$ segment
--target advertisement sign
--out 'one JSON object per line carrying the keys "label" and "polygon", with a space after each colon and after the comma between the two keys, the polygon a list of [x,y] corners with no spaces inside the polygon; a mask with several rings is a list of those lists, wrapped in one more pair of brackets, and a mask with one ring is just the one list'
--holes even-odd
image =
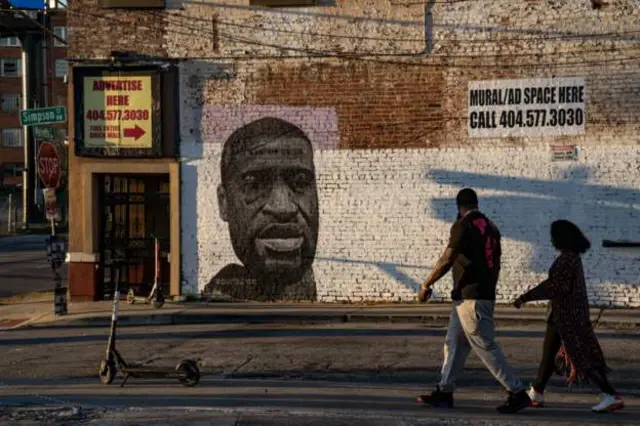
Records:
{"label": "advertisement sign", "polygon": [[550,148],[552,161],[578,161],[578,147],[575,145],[551,145]]}
{"label": "advertisement sign", "polygon": [[114,147],[123,149],[130,148],[151,148],[153,143],[153,114],[152,107],[153,101],[152,80],[151,76],[86,76],[84,80],[83,91],[84,145],[89,148],[105,148]]}
{"label": "advertisement sign", "polygon": [[570,77],[566,78],[552,78],[474,81],[468,83],[468,137],[508,137],[565,136],[581,135],[585,133],[586,113],[586,89],[584,77]]}

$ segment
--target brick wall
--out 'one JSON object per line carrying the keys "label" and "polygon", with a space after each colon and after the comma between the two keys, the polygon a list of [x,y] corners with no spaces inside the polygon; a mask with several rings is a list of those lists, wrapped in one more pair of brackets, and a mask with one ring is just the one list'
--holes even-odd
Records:
{"label": "brick wall", "polygon": [[[584,145],[578,162],[550,162],[548,150],[542,147],[477,149],[470,148],[406,149],[333,149],[316,145],[315,160],[319,190],[320,226],[318,249],[313,267],[320,301],[412,301],[416,289],[443,248],[455,213],[454,195],[465,184],[478,189],[483,210],[498,223],[504,236],[504,265],[498,293],[500,302],[507,302],[527,288],[543,279],[555,255],[548,238],[550,221],[567,217],[583,228],[593,243],[593,248],[585,257],[585,266],[592,302],[599,304],[639,306],[638,261],[601,247],[601,239],[624,239],[637,230],[640,174],[625,172],[640,167],[640,149],[632,145],[601,147]],[[231,107],[212,107],[204,115],[220,124],[204,126],[203,130],[205,141],[197,158],[186,161],[183,167],[183,270],[185,290],[195,291],[202,288],[221,267],[236,260],[230,243],[228,225],[220,219],[214,190],[220,183],[219,165],[222,141],[230,134],[233,123],[248,123],[256,116],[274,116],[290,120],[307,132],[312,140],[321,134],[329,119],[317,122],[309,108],[246,106],[244,116]],[[443,279],[436,295],[447,299],[451,280]]]}
{"label": "brick wall", "polygon": [[[55,77],[55,60],[60,59],[66,59],[66,48],[62,46],[52,48],[51,68],[48,69],[49,77],[47,82],[51,84],[51,105],[66,105],[67,97],[67,88],[62,77]],[[2,146],[2,141],[0,141],[0,171],[3,163],[12,165],[16,164],[23,165],[24,161],[24,147],[8,148]],[[22,77],[0,77],[0,94],[22,94]],[[0,111],[0,129],[7,128],[17,128],[21,129],[18,110],[22,108],[21,103],[19,107],[16,111]],[[0,47],[0,58],[14,58],[21,59],[21,46],[15,47]],[[54,10],[51,14],[52,27],[61,26],[66,26],[67,13],[61,13]],[[4,185],[14,185],[22,182],[22,175],[14,177],[5,176]],[[66,123],[54,124],[53,127],[66,131]],[[48,88],[43,87],[43,91],[48,92]],[[22,70],[24,70],[24,64],[22,64]]]}
{"label": "brick wall", "polygon": [[163,46],[166,23],[163,12],[145,10],[117,9],[101,9],[97,0],[75,0],[70,3],[68,8],[69,34],[69,58],[85,60],[90,59],[105,59],[109,57],[112,51],[129,51],[154,57],[165,57],[166,53]]}
{"label": "brick wall", "polygon": [[[4,165],[23,164],[24,154],[23,148],[19,147],[4,147],[2,139],[0,136],[0,173],[4,173]],[[21,77],[0,77],[0,95],[5,94],[21,94]],[[19,121],[18,111],[4,111],[0,110],[0,129],[21,129]],[[0,47],[0,58],[21,59],[21,51],[20,47]],[[21,177],[14,178],[7,175],[4,180],[0,176],[0,185],[14,185],[21,182]]]}
{"label": "brick wall", "polygon": [[[622,0],[594,12],[587,1],[463,2],[433,5],[433,32],[425,33],[424,3],[360,0],[336,1],[333,7],[252,10],[244,0],[224,0],[210,3],[187,3],[157,14],[154,36],[139,36],[128,50],[167,52],[167,56],[183,59],[181,81],[181,122],[183,222],[183,291],[203,290],[209,279],[228,263],[238,263],[229,240],[228,225],[220,219],[215,189],[220,182],[220,148],[233,123],[244,124],[261,115],[285,118],[307,131],[314,146],[320,221],[318,246],[313,266],[318,297],[322,301],[409,300],[442,248],[455,213],[452,198],[461,186],[477,187],[485,210],[498,222],[505,236],[505,265],[498,293],[503,302],[542,279],[554,256],[547,239],[550,221],[562,217],[576,221],[588,234],[595,248],[584,258],[592,303],[640,307],[640,265],[634,257],[624,257],[601,248],[601,239],[639,238],[638,218],[640,81],[637,56],[640,37],[635,31],[640,15],[636,0]],[[556,76],[584,76],[588,93],[586,134],[570,137],[470,138],[467,133],[467,82],[515,78],[548,78]],[[581,151],[577,162],[551,162],[548,144],[576,144]],[[86,43],[73,51],[97,58],[107,50],[99,43]],[[450,282],[444,278],[437,295],[446,298]],[[116,12],[119,20],[148,15]],[[85,16],[78,27],[89,28],[93,19]],[[116,26],[116,31],[134,37],[130,28]],[[112,35],[106,45],[125,46]],[[428,38],[433,50],[422,56]]]}

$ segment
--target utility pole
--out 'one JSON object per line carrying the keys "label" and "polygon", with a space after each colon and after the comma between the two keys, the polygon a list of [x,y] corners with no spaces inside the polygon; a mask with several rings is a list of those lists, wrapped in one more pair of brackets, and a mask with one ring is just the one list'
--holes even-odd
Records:
{"label": "utility pole", "polygon": [[[22,110],[27,110],[47,106],[53,102],[51,67],[53,68],[53,54],[52,37],[62,42],[66,41],[51,32],[51,21],[46,4],[31,0],[23,0],[13,3],[9,0],[0,0],[0,12],[2,19],[2,25],[0,29],[6,29],[11,33],[17,35],[21,42],[22,47],[20,65],[20,69],[22,80]],[[23,126],[23,152],[24,156],[23,181],[23,204],[22,227],[27,230],[31,222],[43,220],[43,215],[35,208],[36,202],[43,195],[38,192],[39,181],[37,174],[36,162],[37,148],[31,126]],[[26,10],[19,8],[23,6]],[[19,7],[15,8],[16,3]]]}
{"label": "utility pole", "polygon": [[[24,229],[28,229],[32,203],[31,190],[30,192],[32,177],[31,162],[32,154],[31,149],[30,126],[23,126],[24,167],[23,168],[23,197],[22,226]],[[22,110],[30,108],[31,101],[32,85],[30,79],[31,54],[33,41],[31,33],[27,33],[20,36],[22,47],[21,63],[22,67]]]}
{"label": "utility pole", "polygon": [[[38,108],[43,104],[43,86],[46,62],[43,60],[42,35],[32,30],[22,31],[20,37],[22,45],[22,104],[23,109]],[[36,142],[30,126],[23,126],[24,148],[23,193],[23,204],[22,227],[28,230],[30,222],[39,217],[35,208],[37,196],[37,173],[35,156],[37,155]],[[43,14],[39,12],[36,24],[41,24]]]}
{"label": "utility pole", "polygon": [[43,19],[43,24],[45,28],[43,36],[44,37],[43,44],[44,80],[44,91],[43,102],[45,107],[52,105],[54,105],[53,92],[53,80],[52,76],[54,72],[54,39],[50,36],[53,32],[51,13],[48,5],[44,12]]}

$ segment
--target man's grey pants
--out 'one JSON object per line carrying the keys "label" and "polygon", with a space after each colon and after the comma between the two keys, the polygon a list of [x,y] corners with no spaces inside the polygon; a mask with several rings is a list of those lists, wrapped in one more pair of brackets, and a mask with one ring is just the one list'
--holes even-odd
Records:
{"label": "man's grey pants", "polygon": [[511,392],[517,392],[526,389],[507,362],[501,348],[495,341],[495,335],[494,314],[495,302],[490,300],[464,300],[453,302],[453,309],[450,318],[444,348],[444,361],[441,372],[440,389],[444,392],[454,392],[456,379],[462,371],[472,348],[495,378],[506,389]]}

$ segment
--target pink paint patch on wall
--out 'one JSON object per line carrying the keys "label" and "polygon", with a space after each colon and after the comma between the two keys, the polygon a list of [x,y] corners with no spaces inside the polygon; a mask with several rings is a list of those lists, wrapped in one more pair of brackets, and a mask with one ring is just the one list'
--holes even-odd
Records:
{"label": "pink paint patch on wall", "polygon": [[206,106],[203,111],[201,126],[201,132],[204,143],[217,143],[222,144],[235,130],[256,120],[267,117],[272,117],[286,121],[300,128],[310,139],[315,150],[329,150],[338,148],[339,138],[338,121],[337,114],[334,108],[299,107],[292,106],[272,105],[232,105],[220,105]]}

